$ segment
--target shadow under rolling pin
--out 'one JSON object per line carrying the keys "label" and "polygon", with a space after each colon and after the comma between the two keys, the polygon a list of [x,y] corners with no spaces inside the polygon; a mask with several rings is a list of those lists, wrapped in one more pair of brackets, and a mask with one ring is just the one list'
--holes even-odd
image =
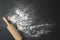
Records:
{"label": "shadow under rolling pin", "polygon": [[9,23],[6,17],[3,17],[3,19],[7,25],[7,28],[8,30],[14,38],[16,40],[22,40],[23,39],[19,32],[18,31],[15,27],[14,25]]}

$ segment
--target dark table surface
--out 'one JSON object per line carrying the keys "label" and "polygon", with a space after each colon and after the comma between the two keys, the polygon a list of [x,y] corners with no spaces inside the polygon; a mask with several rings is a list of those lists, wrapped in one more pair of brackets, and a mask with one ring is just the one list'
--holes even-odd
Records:
{"label": "dark table surface", "polygon": [[[6,27],[6,24],[3,22],[2,17],[9,13],[9,9],[12,9],[16,4],[17,3],[21,2],[22,3],[26,5],[30,4],[34,6],[35,9],[36,7],[35,11],[36,9],[36,15],[39,16],[43,17],[44,20],[48,22],[52,22],[57,24],[56,25],[53,29],[51,33],[44,36],[40,38],[35,38],[37,39],[33,38],[24,38],[24,40],[55,40],[60,39],[59,37],[60,35],[59,31],[60,29],[60,24],[59,17],[60,17],[56,9],[56,0],[0,0],[0,40],[14,40],[14,39],[9,32]],[[56,12],[57,12],[57,13],[56,14]],[[48,21],[49,20],[51,21]]]}

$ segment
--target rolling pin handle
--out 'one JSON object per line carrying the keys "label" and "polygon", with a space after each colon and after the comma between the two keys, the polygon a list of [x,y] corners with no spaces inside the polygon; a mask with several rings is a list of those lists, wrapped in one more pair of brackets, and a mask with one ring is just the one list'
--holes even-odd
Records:
{"label": "rolling pin handle", "polygon": [[10,24],[6,18],[7,17],[3,17],[4,22],[8,25]]}

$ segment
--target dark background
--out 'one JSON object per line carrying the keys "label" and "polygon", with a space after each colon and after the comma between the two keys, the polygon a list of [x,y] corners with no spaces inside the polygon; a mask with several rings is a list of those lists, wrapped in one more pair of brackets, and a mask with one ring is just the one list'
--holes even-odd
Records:
{"label": "dark background", "polygon": [[[9,13],[9,9],[12,9],[16,4],[17,3],[22,3],[26,5],[31,4],[33,5],[36,11],[36,15],[39,17],[42,17],[44,21],[48,22],[49,23],[55,23],[56,24],[51,33],[44,36],[44,37],[33,39],[34,40],[56,40],[60,39],[59,37],[60,35],[59,30],[60,32],[60,23],[59,16],[60,18],[59,13],[59,5],[58,7],[59,3],[58,1],[58,4],[56,0],[0,0],[0,40],[13,40],[13,38],[10,34],[6,27],[6,24],[3,22],[2,17]],[[31,38],[27,38],[29,39],[25,39],[27,40],[31,39],[32,40]],[[40,20],[39,18],[38,22]]]}

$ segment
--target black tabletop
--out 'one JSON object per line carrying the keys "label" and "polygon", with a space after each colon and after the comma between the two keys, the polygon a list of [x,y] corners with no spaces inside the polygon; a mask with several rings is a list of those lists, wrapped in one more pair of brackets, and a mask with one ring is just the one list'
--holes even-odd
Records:
{"label": "black tabletop", "polygon": [[[60,25],[59,18],[60,17],[58,13],[57,15],[58,12],[56,10],[56,1],[54,0],[0,0],[0,40],[14,40],[14,39],[7,29],[6,26],[6,25],[2,19],[3,16],[7,16],[5,15],[8,14],[11,8],[12,10],[16,5],[16,4],[20,3],[26,5],[33,5],[34,10],[36,10],[35,15],[44,19],[41,19],[45,21],[42,22],[53,23],[55,23],[56,24],[52,30],[52,32],[46,35],[44,35],[40,37],[32,38],[34,37],[28,38],[26,38],[23,36],[24,39],[22,40],[55,40],[59,39],[58,35],[59,37],[59,29],[60,31],[59,27],[60,29],[59,25],[60,27],[59,23]],[[37,21],[38,23],[40,20],[39,18]],[[56,12],[57,12],[57,13],[56,14]],[[21,32],[21,34],[22,34],[22,33]]]}

